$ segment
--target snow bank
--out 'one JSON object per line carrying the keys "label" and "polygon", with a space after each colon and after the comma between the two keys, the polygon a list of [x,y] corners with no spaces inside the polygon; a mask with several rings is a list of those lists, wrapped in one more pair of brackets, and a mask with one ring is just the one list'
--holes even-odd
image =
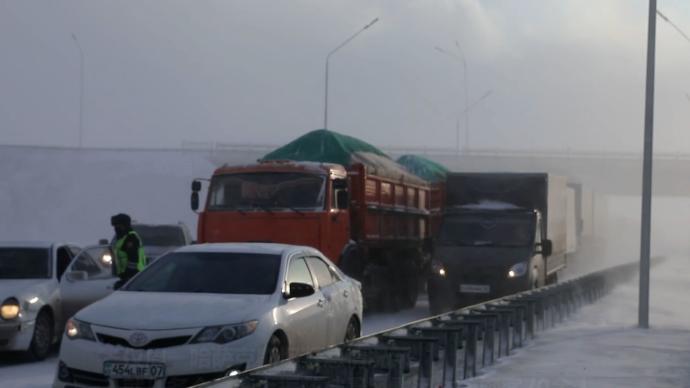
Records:
{"label": "snow bank", "polygon": [[537,339],[526,348],[516,351],[514,356],[503,360],[495,367],[486,370],[483,376],[464,382],[467,387],[624,387],[671,387],[686,386],[690,380],[690,302],[686,297],[686,291],[690,285],[690,259],[683,257],[674,257],[653,268],[651,278],[650,319],[651,330],[636,329],[638,296],[637,281],[619,286],[599,303],[585,307],[563,326],[540,334]]}

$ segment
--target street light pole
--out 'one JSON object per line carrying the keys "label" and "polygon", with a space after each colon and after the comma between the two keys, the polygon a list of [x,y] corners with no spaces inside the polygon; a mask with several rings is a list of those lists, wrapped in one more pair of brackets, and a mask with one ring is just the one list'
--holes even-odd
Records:
{"label": "street light pole", "polygon": [[375,18],[361,29],[347,39],[335,48],[330,52],[328,54],[326,58],[325,69],[325,89],[324,112],[324,129],[328,129],[328,113],[329,71],[329,65],[330,59],[332,55],[351,41],[361,33],[370,27],[377,22],[378,22],[379,18]]}
{"label": "street light pole", "polygon": [[73,32],[72,38],[76,45],[79,51],[80,57],[80,96],[79,117],[79,121],[78,144],[79,148],[82,148],[83,142],[83,107],[84,85],[84,54],[78,39],[76,35]]}
{"label": "street light pole", "polygon": [[638,326],[645,329],[649,328],[649,301],[650,279],[650,253],[651,219],[652,173],[653,141],[654,107],[655,51],[657,4],[656,0],[650,0],[649,5],[648,26],[647,59],[646,89],[645,102],[644,145],[642,200],[641,235],[639,290]]}
{"label": "street light pole", "polygon": [[[467,65],[464,54],[460,46],[458,41],[455,41],[456,47],[461,56],[459,56],[440,47],[436,46],[435,45],[435,49],[443,54],[451,57],[461,62],[463,67],[463,78],[464,100],[465,124],[465,140],[464,146],[467,151],[469,148],[469,116],[467,113],[469,110],[468,106],[469,102],[468,91]],[[459,133],[458,131],[456,138],[456,150],[459,155],[460,150],[460,146]],[[457,129],[459,131],[459,126],[458,124]]]}

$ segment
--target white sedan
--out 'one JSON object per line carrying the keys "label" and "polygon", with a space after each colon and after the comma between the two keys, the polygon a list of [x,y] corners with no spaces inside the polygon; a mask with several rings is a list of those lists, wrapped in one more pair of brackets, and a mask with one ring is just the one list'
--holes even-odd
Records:
{"label": "white sedan", "polygon": [[50,242],[0,242],[0,351],[27,351],[34,359],[43,359],[49,354],[52,345],[60,339],[66,320],[83,307],[111,293],[116,278],[112,276],[110,266],[103,263],[102,258],[111,256],[108,246],[96,246],[83,249],[71,244]]}
{"label": "white sedan", "polygon": [[318,251],[307,247],[273,244],[205,244],[183,247],[163,256],[110,296],[78,312],[67,324],[61,347],[54,387],[109,386],[188,386],[322,348],[358,337],[361,331],[362,303],[360,284],[344,274]]}

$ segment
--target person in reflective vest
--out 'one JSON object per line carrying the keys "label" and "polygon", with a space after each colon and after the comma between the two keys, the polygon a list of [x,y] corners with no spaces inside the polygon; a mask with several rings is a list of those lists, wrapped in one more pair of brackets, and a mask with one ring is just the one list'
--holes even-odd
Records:
{"label": "person in reflective vest", "polygon": [[121,280],[119,284],[123,284],[146,267],[146,258],[143,247],[143,244],[138,234],[131,228],[131,218],[126,214],[121,213],[111,217],[111,224],[115,231],[115,241],[113,249],[115,259],[113,262],[115,273]]}

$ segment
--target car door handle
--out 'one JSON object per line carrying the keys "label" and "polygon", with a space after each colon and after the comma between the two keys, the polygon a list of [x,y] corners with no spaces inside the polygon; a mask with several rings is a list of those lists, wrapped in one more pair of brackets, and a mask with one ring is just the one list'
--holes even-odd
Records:
{"label": "car door handle", "polygon": [[349,298],[349,292],[346,290],[344,290],[343,293],[343,297],[347,298],[348,296]]}
{"label": "car door handle", "polygon": [[319,299],[317,303],[318,307],[324,307],[325,303],[324,299]]}

